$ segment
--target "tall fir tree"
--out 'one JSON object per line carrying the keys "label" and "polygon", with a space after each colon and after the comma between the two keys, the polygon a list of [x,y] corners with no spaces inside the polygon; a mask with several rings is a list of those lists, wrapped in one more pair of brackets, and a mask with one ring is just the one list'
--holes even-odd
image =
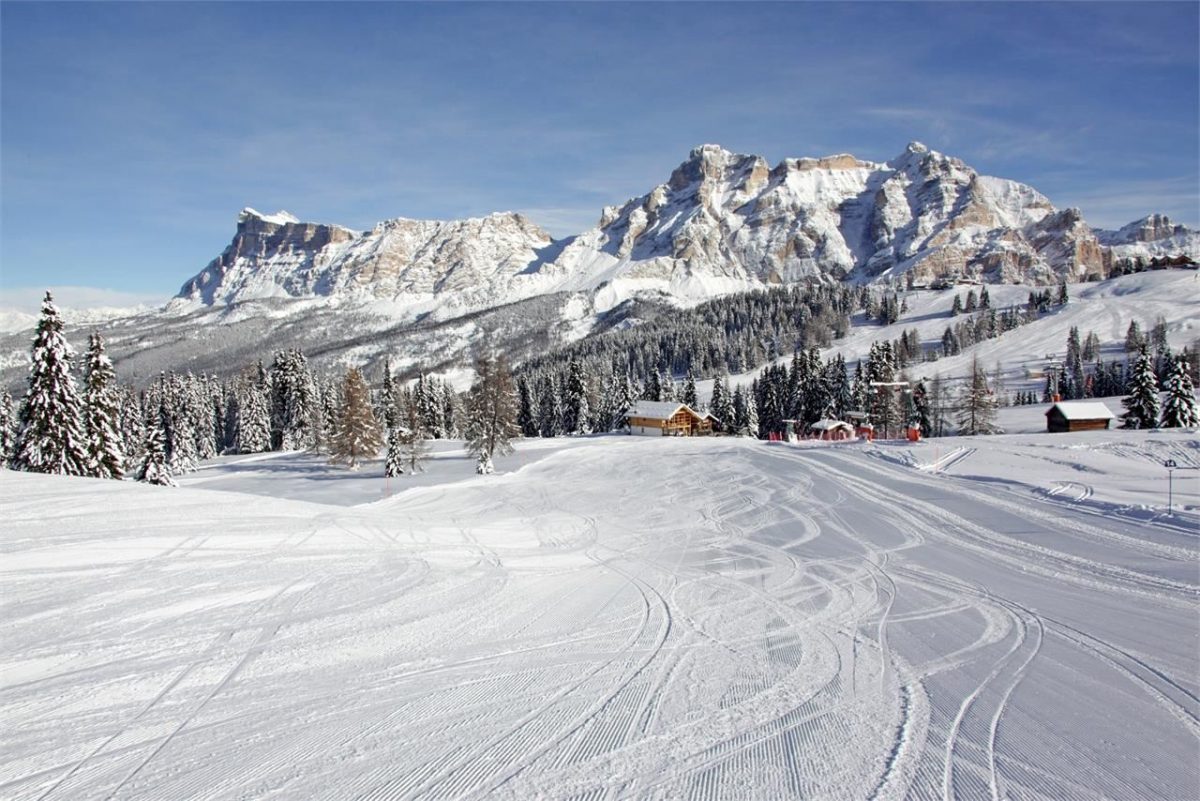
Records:
{"label": "tall fir tree", "polygon": [[15,441],[16,412],[11,394],[6,389],[0,392],[0,469],[7,467],[12,457]]}
{"label": "tall fir tree", "polygon": [[517,380],[518,400],[518,410],[517,423],[524,437],[538,437],[537,413],[533,396],[526,377],[522,376]]}
{"label": "tall fir tree", "polygon": [[89,471],[95,477],[120,480],[124,474],[124,445],[120,430],[118,399],[115,390],[115,371],[111,361],[104,351],[103,339],[97,332],[90,336],[84,375],[84,415]]}
{"label": "tall fir tree", "polygon": [[32,347],[32,363],[27,392],[21,409],[20,426],[12,464],[16,470],[82,476],[89,474],[82,410],[71,367],[72,350],[63,334],[63,324],[50,292],[46,292]]}
{"label": "tall fir tree", "polygon": [[399,400],[390,365],[390,357],[385,357],[383,369],[383,380],[380,398],[384,426],[390,431],[398,427],[400,417],[398,404]]}
{"label": "tall fir tree", "polygon": [[1158,421],[1159,411],[1158,384],[1151,359],[1147,350],[1143,349],[1140,353],[1131,377],[1128,396],[1122,401],[1125,411],[1123,418],[1123,428],[1142,429],[1155,427]]}
{"label": "tall fir tree", "polygon": [[695,377],[693,370],[689,367],[680,399],[685,404],[694,410],[698,410],[698,406],[697,391]]}
{"label": "tall fir tree", "polygon": [[582,363],[577,359],[573,359],[569,362],[563,409],[564,418],[563,423],[566,434],[585,434],[590,433],[589,421],[590,417],[590,411],[588,397],[588,384]]}
{"label": "tall fir tree", "polygon": [[994,434],[1000,432],[995,423],[995,399],[988,385],[986,373],[979,363],[978,358],[973,357],[971,367],[971,372],[962,391],[958,417],[959,433],[965,435]]}
{"label": "tall fir tree", "polygon": [[912,392],[912,416],[908,424],[918,426],[922,436],[927,437],[932,436],[934,428],[930,415],[930,407],[927,388],[924,381],[918,381]]}
{"label": "tall fir tree", "polygon": [[511,439],[520,433],[516,423],[517,401],[514,382],[505,357],[498,355],[478,359],[475,364],[476,380],[468,396],[466,449],[477,459],[477,474],[489,474],[494,472],[494,458],[512,453]]}
{"label": "tall fir tree", "polygon": [[160,405],[146,425],[146,436],[142,461],[136,474],[136,481],[161,486],[176,486],[167,459],[165,440],[166,412]]}
{"label": "tall fir tree", "polygon": [[239,453],[257,453],[269,451],[271,444],[271,420],[266,389],[255,380],[245,380],[236,392],[238,399],[238,411],[234,445],[234,450]]}
{"label": "tall fir tree", "polygon": [[402,465],[407,468],[407,472],[412,475],[423,471],[423,466],[429,454],[429,447],[417,408],[414,404],[408,404],[401,411],[401,425],[397,430],[398,436],[399,458]]}
{"label": "tall fir tree", "polygon": [[358,469],[363,460],[373,458],[379,450],[382,440],[382,433],[372,407],[369,388],[359,368],[350,368],[343,379],[340,408],[331,443],[331,460],[335,463],[347,465],[352,471]]}
{"label": "tall fir tree", "polygon": [[402,430],[395,427],[387,428],[387,444],[384,473],[386,477],[396,477],[404,474],[404,460],[402,436]]}
{"label": "tall fir tree", "polygon": [[1200,417],[1197,412],[1197,401],[1194,387],[1188,373],[1186,357],[1180,355],[1173,360],[1162,387],[1166,394],[1162,407],[1160,426],[1164,428],[1194,428],[1200,425]]}

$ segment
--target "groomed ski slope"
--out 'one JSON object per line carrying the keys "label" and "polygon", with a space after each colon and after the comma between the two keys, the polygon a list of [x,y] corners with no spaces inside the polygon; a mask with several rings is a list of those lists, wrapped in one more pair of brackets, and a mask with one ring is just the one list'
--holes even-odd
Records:
{"label": "groomed ski slope", "polygon": [[[1079,435],[965,438],[918,445],[807,448],[733,439],[665,440],[613,437],[533,443],[515,473],[417,487],[373,503],[345,507],[195,488],[161,489],[121,483],[0,472],[0,640],[0,796],[10,799],[458,798],[1189,799],[1200,797],[1198,470],[1176,476],[1176,516],[1166,516],[1154,459],[1169,452],[1185,467],[1200,464],[1195,433],[1093,432]],[[1153,475],[1159,483],[1108,507],[1093,503],[1132,479]],[[1049,490],[1092,474],[1093,495]],[[987,471],[989,449],[1002,445],[1005,461]],[[1119,440],[1125,448],[1116,460],[1100,446]],[[289,454],[274,466],[286,484]]]}

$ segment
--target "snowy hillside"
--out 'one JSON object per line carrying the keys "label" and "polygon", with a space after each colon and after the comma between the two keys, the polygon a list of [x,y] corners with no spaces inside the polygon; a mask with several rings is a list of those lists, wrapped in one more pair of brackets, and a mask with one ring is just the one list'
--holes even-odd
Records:
{"label": "snowy hillside", "polygon": [[[380,477],[378,462],[356,475],[276,454],[255,463],[225,459],[195,476],[196,488],[164,489],[121,483],[0,472],[1,549],[0,709],[7,740],[0,754],[0,793],[10,799],[139,798],[870,798],[1179,799],[1200,797],[1199,575],[1200,455],[1193,433],[1116,432],[984,438],[937,444],[797,448],[736,439],[672,440],[608,437],[521,443],[509,474],[479,478],[447,451],[437,458],[428,484],[398,492]],[[1177,459],[1176,516],[1165,515],[1160,457]],[[271,494],[334,501],[338,485],[361,503],[353,507],[261,496]],[[201,489],[240,485],[260,496]]]}
{"label": "snowy hillside", "polygon": [[[1166,321],[1169,344],[1177,354],[1186,346],[1195,347],[1200,335],[1200,273],[1189,270],[1166,270],[1140,273],[1099,282],[1069,286],[1070,302],[1038,320],[967,348],[958,355],[910,365],[905,372],[913,379],[938,375],[948,379],[963,379],[969,372],[971,362],[976,356],[991,376],[999,363],[1005,392],[1043,389],[1041,374],[1049,360],[1063,360],[1070,327],[1078,327],[1082,336],[1093,330],[1100,341],[1103,361],[1125,361],[1124,340],[1130,322],[1135,320],[1146,330],[1160,318]],[[840,352],[849,363],[867,356],[872,342],[896,340],[903,332],[915,329],[924,347],[932,348],[940,342],[944,329],[962,318],[950,316],[954,299],[978,287],[960,286],[945,290],[922,290],[902,293],[909,308],[893,325],[875,325],[859,318],[847,336],[821,351],[826,359]],[[989,286],[992,307],[998,309],[1025,304],[1030,290],[1029,286]],[[761,371],[757,369],[730,378],[736,383],[747,384]],[[712,381],[697,382],[703,392],[710,393]],[[786,364],[789,356],[777,361]]]}

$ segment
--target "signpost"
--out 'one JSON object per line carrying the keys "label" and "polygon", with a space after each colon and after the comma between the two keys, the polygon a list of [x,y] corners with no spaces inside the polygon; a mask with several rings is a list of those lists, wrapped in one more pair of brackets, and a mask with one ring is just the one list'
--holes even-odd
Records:
{"label": "signpost", "polygon": [[1177,466],[1175,461],[1169,459],[1164,462],[1164,466],[1168,471],[1168,516],[1172,515],[1173,489],[1173,472]]}

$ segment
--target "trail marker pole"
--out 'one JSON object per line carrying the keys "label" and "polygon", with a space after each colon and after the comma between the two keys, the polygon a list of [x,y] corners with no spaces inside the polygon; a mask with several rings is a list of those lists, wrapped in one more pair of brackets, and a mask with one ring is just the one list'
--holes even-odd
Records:
{"label": "trail marker pole", "polygon": [[1173,472],[1177,466],[1175,461],[1169,459],[1164,462],[1164,466],[1168,471],[1168,516],[1172,515],[1173,489]]}

